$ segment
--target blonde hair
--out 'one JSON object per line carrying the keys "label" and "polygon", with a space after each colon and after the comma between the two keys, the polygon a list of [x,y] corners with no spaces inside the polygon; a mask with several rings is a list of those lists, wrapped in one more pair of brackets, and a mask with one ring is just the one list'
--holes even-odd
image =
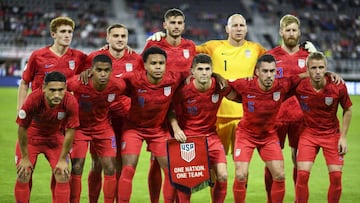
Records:
{"label": "blonde hair", "polygon": [[295,16],[290,14],[286,14],[288,15],[285,15],[281,18],[280,23],[280,29],[282,29],[289,25],[289,24],[296,23],[300,28],[300,20]]}
{"label": "blonde hair", "polygon": [[58,17],[53,19],[52,19],[50,23],[50,32],[56,32],[58,27],[60,27],[62,25],[67,25],[71,26],[74,31],[75,25],[75,23],[71,18],[67,17]]}
{"label": "blonde hair", "polygon": [[312,60],[322,60],[324,61],[326,66],[327,66],[327,60],[326,56],[321,52],[318,51],[310,53],[306,59],[306,66],[309,67],[309,61]]}

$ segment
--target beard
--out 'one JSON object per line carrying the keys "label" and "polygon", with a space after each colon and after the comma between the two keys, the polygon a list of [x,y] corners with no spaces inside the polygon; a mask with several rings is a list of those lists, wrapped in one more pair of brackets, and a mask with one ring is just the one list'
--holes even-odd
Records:
{"label": "beard", "polygon": [[288,47],[292,48],[298,45],[299,41],[299,37],[295,37],[297,38],[288,38],[284,39],[284,44]]}

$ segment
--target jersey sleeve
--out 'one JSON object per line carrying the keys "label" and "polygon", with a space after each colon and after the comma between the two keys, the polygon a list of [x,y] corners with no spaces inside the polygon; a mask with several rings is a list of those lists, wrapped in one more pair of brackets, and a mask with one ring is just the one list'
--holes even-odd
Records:
{"label": "jersey sleeve", "polygon": [[339,91],[340,95],[339,93],[340,99],[340,104],[343,109],[347,109],[351,107],[352,106],[352,102],[348,93],[347,88],[345,84],[340,84],[340,93]]}

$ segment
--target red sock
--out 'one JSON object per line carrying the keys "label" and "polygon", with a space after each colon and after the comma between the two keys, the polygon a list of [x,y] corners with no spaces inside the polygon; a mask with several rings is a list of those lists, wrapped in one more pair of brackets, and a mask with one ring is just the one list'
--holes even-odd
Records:
{"label": "red sock", "polygon": [[342,190],[342,172],[340,171],[334,171],[329,173],[330,181],[330,185],[328,191],[328,202],[331,203],[337,203],[339,202]]}
{"label": "red sock", "polygon": [[164,178],[163,191],[164,203],[173,203],[175,199],[175,188],[171,185],[169,175],[168,168],[164,168],[166,169],[163,169],[164,173]]}
{"label": "red sock", "polygon": [[82,188],[81,181],[82,176],[80,175],[76,175],[72,174],[70,180],[70,203],[79,203],[80,201],[80,196]]}
{"label": "red sock", "polygon": [[235,179],[234,182],[233,186],[233,190],[234,202],[239,203],[243,203],[245,202],[246,194],[246,185],[247,181],[246,180],[242,181]]}
{"label": "red sock", "polygon": [[104,198],[104,203],[113,203],[115,198],[116,188],[116,174],[109,176],[108,175],[104,175],[104,184],[103,188]]}
{"label": "red sock", "polygon": [[266,167],[265,166],[264,175],[265,187],[267,195],[267,203],[271,203],[272,202],[271,199],[271,190],[273,182],[273,180],[270,170]]}
{"label": "red sock", "polygon": [[179,202],[184,203],[190,203],[191,195],[191,194],[186,193],[179,190],[177,190],[176,193],[179,200]]}
{"label": "red sock", "polygon": [[70,186],[69,182],[62,183],[56,182],[54,192],[55,190],[55,195],[54,195],[57,200],[52,202],[63,203],[68,203],[70,198]]}
{"label": "red sock", "polygon": [[227,181],[216,181],[214,186],[212,190],[212,201],[215,202],[224,202],[226,196],[227,188]]}
{"label": "red sock", "polygon": [[53,202],[56,202],[56,197],[55,193],[56,181],[55,177],[52,173],[51,179],[51,183],[50,181],[51,185],[50,184],[51,188],[52,198]]}
{"label": "red sock", "polygon": [[135,172],[135,168],[132,166],[126,165],[128,166],[123,166],[122,170],[121,175],[118,182],[118,202],[129,202],[130,200],[132,189],[132,182]]}
{"label": "red sock", "polygon": [[297,169],[295,166],[293,169],[293,181],[295,186],[296,186],[297,174]]}
{"label": "red sock", "polygon": [[150,166],[148,174],[148,187],[149,191],[150,199],[152,203],[158,203],[159,201],[160,194],[162,182],[161,169],[157,161],[157,160],[152,158],[150,162]]}
{"label": "red sock", "polygon": [[102,185],[102,173],[100,172],[91,170],[89,173],[88,178],[88,186],[89,202],[92,203],[97,203],[99,198],[100,193]]}
{"label": "red sock", "polygon": [[284,197],[285,193],[285,181],[283,180],[273,180],[271,191],[271,198],[272,202],[276,203],[279,202],[283,202]]}
{"label": "red sock", "polygon": [[30,198],[30,190],[29,183],[25,183],[17,181],[16,182],[14,190],[15,198],[16,202],[24,203],[28,203]]}
{"label": "red sock", "polygon": [[308,171],[302,170],[298,170],[297,173],[296,190],[296,202],[299,203],[307,203],[308,201],[309,195],[308,186],[308,182],[310,174],[310,172]]}

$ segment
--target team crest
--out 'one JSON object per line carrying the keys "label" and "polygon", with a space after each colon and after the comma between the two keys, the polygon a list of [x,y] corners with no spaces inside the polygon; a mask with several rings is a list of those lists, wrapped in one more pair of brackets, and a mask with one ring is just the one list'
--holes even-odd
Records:
{"label": "team crest", "polygon": [[57,117],[58,120],[60,120],[64,119],[65,115],[65,112],[58,112]]}
{"label": "team crest", "polygon": [[196,156],[195,151],[195,143],[182,143],[180,144],[181,158],[184,160],[188,162],[191,162],[195,157]]}
{"label": "team crest", "polygon": [[219,100],[219,94],[213,94],[212,97],[212,99],[211,99],[213,103],[217,103]]}
{"label": "team crest", "polygon": [[109,94],[107,100],[109,102],[115,101],[114,100],[115,98],[115,94]]}
{"label": "team crest", "polygon": [[183,55],[187,60],[189,58],[190,54],[189,50],[187,49],[183,49]]}
{"label": "team crest", "polygon": [[329,106],[333,103],[333,97],[325,97],[325,104]]}
{"label": "team crest", "polygon": [[171,93],[171,86],[166,86],[168,87],[164,87],[164,94],[165,96],[169,96]]}
{"label": "team crest", "polygon": [[275,101],[279,101],[280,97],[280,92],[274,92],[273,95],[273,100]]}
{"label": "team crest", "polygon": [[126,72],[130,72],[133,71],[133,64],[131,63],[126,63],[125,66]]}
{"label": "team crest", "polygon": [[303,59],[298,59],[298,65],[300,68],[304,68],[305,66],[305,60]]}
{"label": "team crest", "polygon": [[248,58],[252,57],[251,56],[251,52],[248,48],[246,51],[245,49],[245,56]]}
{"label": "team crest", "polygon": [[69,63],[69,68],[72,70],[76,69],[75,68],[75,61],[74,60],[70,60]]}

